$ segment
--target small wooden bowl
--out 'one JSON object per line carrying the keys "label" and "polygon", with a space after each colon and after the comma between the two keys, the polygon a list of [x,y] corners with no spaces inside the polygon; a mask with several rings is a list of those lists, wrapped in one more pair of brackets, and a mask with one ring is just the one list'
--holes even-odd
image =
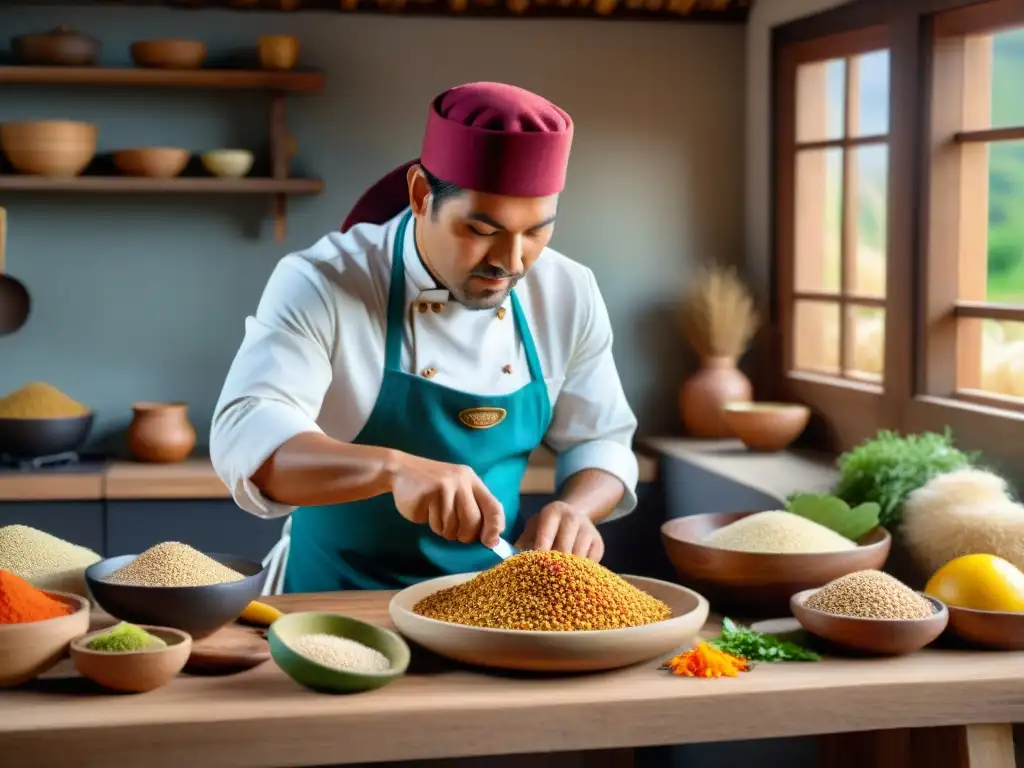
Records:
{"label": "small wooden bowl", "polygon": [[179,175],[185,168],[191,155],[189,150],[178,148],[164,148],[152,147],[121,150],[114,153],[113,160],[118,170],[128,175],[155,178],[173,178]]}
{"label": "small wooden bowl", "polygon": [[0,624],[0,688],[13,687],[28,682],[53,667],[66,655],[69,645],[74,638],[88,631],[90,616],[90,604],[86,599],[74,594],[43,590],[46,594],[75,608],[72,614],[42,621],[11,624]]}
{"label": "small wooden bowl", "polygon": [[261,69],[284,71],[293,69],[297,62],[299,50],[299,43],[296,37],[288,35],[264,35],[259,38],[258,45],[258,52]]}
{"label": "small wooden bowl", "polygon": [[946,628],[949,617],[948,608],[940,601],[918,592],[933,605],[934,613],[929,617],[921,619],[869,619],[836,615],[810,608],[805,605],[806,600],[821,588],[816,588],[803,591],[792,596],[790,604],[793,614],[805,630],[839,648],[868,655],[904,655],[920,650],[938,638]]}
{"label": "small wooden bowl", "polygon": [[701,543],[712,532],[756,512],[747,511],[686,516],[668,521],[660,528],[663,546],[682,583],[706,597],[714,610],[752,618],[788,616],[790,597],[796,592],[822,586],[835,579],[859,570],[880,570],[885,563],[891,547],[891,536],[886,529],[879,527],[862,537],[857,548],[849,551],[811,554],[771,554],[740,552],[715,548]]}
{"label": "small wooden bowl", "polygon": [[949,616],[949,630],[959,638],[973,645],[993,650],[1024,650],[1024,613],[976,610],[947,605]]}
{"label": "small wooden bowl", "polygon": [[167,642],[167,647],[125,652],[107,652],[92,650],[86,647],[93,637],[108,632],[108,628],[89,633],[71,642],[71,657],[80,674],[107,689],[130,693],[142,693],[161,687],[169,682],[181,672],[189,658],[192,646],[192,640],[189,634],[177,629],[147,625],[136,625]]}
{"label": "small wooden bowl", "polygon": [[169,69],[196,69],[201,67],[207,55],[207,46],[204,42],[179,39],[156,39],[136,42],[129,47],[132,59],[138,67]]}
{"label": "small wooden bowl", "polygon": [[728,427],[751,451],[774,452],[784,450],[806,429],[810,416],[810,410],[806,406],[797,404],[762,402],[741,402],[727,404],[723,409],[723,419]]}

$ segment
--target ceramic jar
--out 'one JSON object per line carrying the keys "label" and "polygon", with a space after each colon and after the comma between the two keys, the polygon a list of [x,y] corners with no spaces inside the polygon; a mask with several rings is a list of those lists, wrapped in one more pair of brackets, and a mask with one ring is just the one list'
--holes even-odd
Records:
{"label": "ceramic jar", "polygon": [[128,430],[127,438],[129,451],[135,459],[148,462],[171,463],[183,461],[191,454],[196,442],[196,433],[188,418],[188,406],[184,403],[166,403],[140,402],[133,405],[133,418]]}
{"label": "ceramic jar", "polygon": [[684,383],[680,392],[680,413],[688,435],[705,438],[723,438],[730,437],[734,434],[724,421],[723,409],[726,404],[733,402],[749,402],[752,397],[752,386],[749,380],[737,367],[737,359],[728,357],[710,357],[702,359],[699,370]]}
{"label": "ceramic jar", "polygon": [[258,52],[261,67],[266,70],[273,70],[284,71],[293,69],[296,65],[299,53],[299,43],[296,37],[285,35],[266,35],[260,37],[258,43]]}

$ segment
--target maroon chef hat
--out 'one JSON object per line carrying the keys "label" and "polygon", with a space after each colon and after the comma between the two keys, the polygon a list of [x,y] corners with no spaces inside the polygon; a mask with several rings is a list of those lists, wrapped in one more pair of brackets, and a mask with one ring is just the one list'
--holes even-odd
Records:
{"label": "maroon chef hat", "polygon": [[407,171],[413,164],[421,164],[436,177],[465,189],[516,197],[540,197],[558,193],[563,189],[573,133],[573,122],[567,113],[542,97],[518,87],[501,83],[479,82],[454,87],[434,99],[429,111],[421,156],[392,171],[363,194],[343,223],[342,232],[361,222],[385,223],[408,205]]}

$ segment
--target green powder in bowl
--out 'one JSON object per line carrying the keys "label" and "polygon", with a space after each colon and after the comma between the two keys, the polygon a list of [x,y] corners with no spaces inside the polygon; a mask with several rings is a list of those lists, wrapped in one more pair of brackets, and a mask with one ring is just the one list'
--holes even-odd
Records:
{"label": "green powder in bowl", "polygon": [[166,642],[162,639],[151,634],[139,627],[128,623],[122,622],[107,632],[94,637],[86,644],[89,650],[115,653],[148,650],[166,647]]}

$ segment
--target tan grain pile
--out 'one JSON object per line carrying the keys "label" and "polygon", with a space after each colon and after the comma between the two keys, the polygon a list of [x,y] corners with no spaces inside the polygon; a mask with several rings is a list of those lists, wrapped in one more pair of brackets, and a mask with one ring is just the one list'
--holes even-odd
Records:
{"label": "tan grain pile", "polygon": [[884,572],[873,570],[865,570],[852,573],[834,580],[807,598],[805,605],[810,608],[835,615],[873,619],[922,619],[931,616],[934,611],[932,603],[898,580]]}
{"label": "tan grain pile", "polygon": [[0,399],[0,418],[13,419],[42,419],[71,418],[87,415],[91,410],[51,385],[40,382],[31,382]]}
{"label": "tan grain pile", "polygon": [[88,597],[88,592],[84,578],[84,570],[101,559],[100,555],[93,551],[66,541],[45,532],[23,525],[15,524],[0,528],[0,569],[13,573],[42,589],[72,593]]}
{"label": "tan grain pile", "polygon": [[518,554],[464,583],[432,594],[413,607],[414,612],[429,618],[456,624],[514,630],[567,631],[616,629],[649,624],[670,618],[671,610],[666,604],[630,584],[606,568],[586,558],[564,553],[544,551],[526,551]]}
{"label": "tan grain pile", "polygon": [[832,530],[806,518],[784,511],[763,511],[745,517],[712,532],[700,543],[719,549],[744,552],[770,554],[813,554],[854,550],[857,544]]}
{"label": "tan grain pile", "polygon": [[390,668],[390,661],[384,654],[377,650],[351,639],[320,633],[301,636],[291,645],[295,651],[317,662],[334,669],[364,672],[383,672]]}
{"label": "tan grain pile", "polygon": [[129,563],[115,571],[104,579],[108,583],[133,586],[168,587],[205,586],[241,580],[244,576],[191,547],[180,542],[164,542],[148,549]]}

